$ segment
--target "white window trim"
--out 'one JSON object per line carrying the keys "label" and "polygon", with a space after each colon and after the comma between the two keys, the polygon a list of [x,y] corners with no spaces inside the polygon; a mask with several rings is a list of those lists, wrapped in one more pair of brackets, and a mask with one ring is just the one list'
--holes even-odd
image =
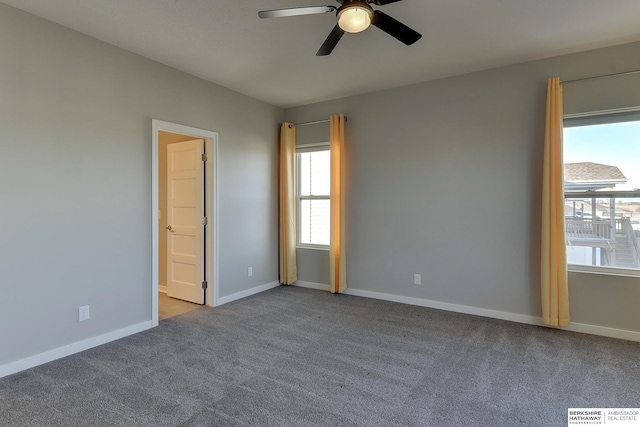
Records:
{"label": "white window trim", "polygon": [[330,150],[330,142],[325,142],[321,143],[317,143],[297,145],[296,148],[296,177],[295,181],[296,203],[296,219],[297,223],[296,240],[296,247],[302,249],[307,249],[328,251],[331,247],[328,245],[324,245],[305,243],[300,243],[301,229],[300,206],[302,200],[330,200],[330,196],[300,196],[300,187],[299,187],[301,178],[300,175],[301,168],[299,162],[299,153]]}
{"label": "white window trim", "polygon": [[[609,276],[640,277],[640,270],[620,268],[597,266],[574,264],[567,263],[567,271],[571,272],[593,274]],[[638,107],[631,107],[616,109],[589,112],[568,114],[563,116],[563,121],[569,119],[589,118],[591,117],[595,118],[601,116],[631,113],[640,111],[640,106]],[[625,191],[620,191],[620,193],[625,193]]]}
{"label": "white window trim", "polygon": [[299,249],[319,250],[324,251],[329,251],[331,246],[327,245],[319,245],[309,244],[297,243],[296,247]]}
{"label": "white window trim", "polygon": [[568,271],[572,272],[594,274],[613,276],[636,277],[640,277],[640,270],[620,268],[608,267],[596,266],[573,264],[567,264]]}

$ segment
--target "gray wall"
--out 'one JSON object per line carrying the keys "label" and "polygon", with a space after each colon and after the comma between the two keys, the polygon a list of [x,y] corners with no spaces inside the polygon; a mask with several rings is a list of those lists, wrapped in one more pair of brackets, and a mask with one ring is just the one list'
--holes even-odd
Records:
{"label": "gray wall", "polygon": [[[151,122],[153,118],[219,132],[220,296],[226,296],[277,279],[277,146],[278,124],[284,118],[282,110],[188,75],[7,6],[0,3],[0,200],[0,326],[0,365],[151,319]],[[91,305],[91,320],[78,323],[78,306]],[[254,277],[247,278],[246,266],[254,266]]]}
{"label": "gray wall", "polygon": [[[348,116],[346,153],[347,169],[347,283],[350,288],[432,300],[540,317],[539,267],[541,178],[547,78],[554,76],[569,79],[640,68],[640,44],[636,43],[555,58],[284,110],[286,121],[302,122],[327,118],[330,114],[343,113]],[[573,322],[640,331],[640,311],[630,307],[629,301],[640,301],[640,279],[601,275],[570,273]],[[565,88],[566,105],[574,112],[640,104],[640,84],[631,84],[628,78],[601,82],[617,89],[604,95],[593,88],[596,84],[570,85]],[[305,252],[299,264],[299,279],[305,281],[320,280],[318,273],[325,263],[325,254]],[[413,285],[413,273],[422,273],[422,286]]]}

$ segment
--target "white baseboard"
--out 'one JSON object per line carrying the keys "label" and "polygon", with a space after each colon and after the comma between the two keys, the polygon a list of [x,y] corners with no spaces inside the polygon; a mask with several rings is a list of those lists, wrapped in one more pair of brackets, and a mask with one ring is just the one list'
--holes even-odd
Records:
{"label": "white baseboard", "polygon": [[[607,337],[627,340],[632,341],[640,342],[640,332],[606,327],[580,323],[571,323],[567,328],[557,328],[576,332]],[[540,319],[541,326],[549,327],[548,325],[544,325]]]}
{"label": "white baseboard", "polygon": [[325,291],[330,291],[330,285],[316,283],[312,282],[302,281],[297,281],[297,282],[292,285],[292,286],[296,286],[300,287],[313,289]]}
{"label": "white baseboard", "polygon": [[640,342],[640,332],[612,328],[573,322],[567,327],[555,328],[544,324],[541,317],[532,316],[462,305],[423,299],[370,291],[347,288],[345,294],[413,305],[461,313],[486,317],[551,328],[595,335]]}
{"label": "white baseboard", "polygon": [[104,334],[73,343],[10,363],[2,365],[0,365],[0,378],[28,369],[95,347],[153,328],[153,321],[146,321],[137,324]]}
{"label": "white baseboard", "polygon": [[279,281],[273,282],[257,286],[244,291],[239,292],[223,297],[218,298],[217,301],[216,306],[218,306],[234,301],[268,290],[276,287],[280,286]]}
{"label": "white baseboard", "polygon": [[165,285],[159,285],[158,287],[158,291],[162,293],[167,293],[167,286]]}

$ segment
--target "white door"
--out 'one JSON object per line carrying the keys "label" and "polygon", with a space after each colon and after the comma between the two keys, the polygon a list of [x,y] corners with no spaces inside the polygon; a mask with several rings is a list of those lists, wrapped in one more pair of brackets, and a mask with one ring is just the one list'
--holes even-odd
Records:
{"label": "white door", "polygon": [[167,263],[167,292],[168,296],[204,305],[204,217],[204,169],[203,164],[204,140],[198,139],[191,141],[171,144],[167,145]]}

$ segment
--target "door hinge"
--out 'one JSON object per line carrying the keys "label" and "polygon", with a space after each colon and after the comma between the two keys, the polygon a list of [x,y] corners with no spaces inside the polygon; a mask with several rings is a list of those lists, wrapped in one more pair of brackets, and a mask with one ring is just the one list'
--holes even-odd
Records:
{"label": "door hinge", "polygon": [[206,217],[202,218],[202,225],[208,225],[208,221]]}
{"label": "door hinge", "polygon": [[202,289],[207,289],[208,285],[207,281],[203,281],[202,284]]}
{"label": "door hinge", "polygon": [[202,156],[202,161],[205,162],[207,161],[207,157],[206,153],[203,153]]}

